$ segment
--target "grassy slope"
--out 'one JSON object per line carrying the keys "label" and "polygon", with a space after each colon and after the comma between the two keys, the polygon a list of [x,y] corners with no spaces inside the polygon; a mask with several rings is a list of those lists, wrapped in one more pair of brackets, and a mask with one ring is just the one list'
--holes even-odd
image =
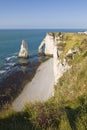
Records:
{"label": "grassy slope", "polygon": [[20,130],[18,129],[25,130],[43,130],[41,129],[48,130],[87,130],[87,37],[86,35],[68,34],[68,33],[63,35],[63,38],[66,42],[66,46],[64,46],[64,50],[60,57],[62,59],[64,58],[69,49],[73,49],[78,48],[80,49],[80,54],[75,54],[73,60],[69,60],[69,64],[72,65],[71,69],[63,75],[60,79],[58,83],[55,87],[55,93],[54,97],[53,97],[45,103],[42,103],[28,104],[25,108],[24,112],[17,113],[10,110],[0,114],[0,130]]}

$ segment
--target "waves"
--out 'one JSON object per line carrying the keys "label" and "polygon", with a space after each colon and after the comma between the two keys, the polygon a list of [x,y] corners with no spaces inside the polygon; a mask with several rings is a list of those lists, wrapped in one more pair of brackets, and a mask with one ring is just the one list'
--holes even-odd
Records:
{"label": "waves", "polygon": [[[7,56],[8,57],[4,57],[0,58],[2,61],[0,61],[1,65],[0,66],[0,78],[1,80],[4,76],[8,75],[9,70],[11,72],[12,72],[14,68],[15,70],[15,67],[19,67],[23,60],[23,62],[26,60],[18,59],[18,55],[17,57],[18,53],[16,52],[12,54]],[[38,61],[38,56],[39,55],[35,54],[36,50],[34,52],[33,51],[29,57],[28,61],[25,62],[28,62],[32,63]],[[22,61],[21,62],[21,60],[22,60]]]}
{"label": "waves", "polygon": [[18,56],[9,56],[11,57],[7,57],[6,60],[8,61],[14,59],[18,58],[16,57]]}
{"label": "waves", "polygon": [[6,72],[5,70],[0,70],[0,74],[2,74]]}
{"label": "waves", "polygon": [[12,55],[9,55],[6,57],[3,56],[1,59],[0,64],[0,78],[9,70],[16,64],[17,64],[17,53],[16,53]]}

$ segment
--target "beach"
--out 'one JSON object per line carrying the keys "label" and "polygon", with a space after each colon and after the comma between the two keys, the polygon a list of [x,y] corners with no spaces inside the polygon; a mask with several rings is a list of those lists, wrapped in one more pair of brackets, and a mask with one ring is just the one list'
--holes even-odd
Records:
{"label": "beach", "polygon": [[20,95],[16,98],[12,104],[12,109],[16,110],[14,111],[19,111],[23,110],[23,109],[25,105],[25,104],[30,103],[38,102],[42,102],[47,100],[54,95],[54,81],[53,66],[53,58],[50,58],[50,59],[41,64],[38,68],[34,77],[31,82],[27,83],[27,84],[24,88]]}

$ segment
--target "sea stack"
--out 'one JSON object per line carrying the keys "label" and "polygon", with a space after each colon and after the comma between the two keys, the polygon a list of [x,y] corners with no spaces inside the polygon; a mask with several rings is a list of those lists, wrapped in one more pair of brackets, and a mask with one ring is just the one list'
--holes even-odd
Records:
{"label": "sea stack", "polygon": [[28,49],[28,48],[27,44],[25,40],[22,40],[21,48],[20,49],[18,57],[21,58],[29,58]]}

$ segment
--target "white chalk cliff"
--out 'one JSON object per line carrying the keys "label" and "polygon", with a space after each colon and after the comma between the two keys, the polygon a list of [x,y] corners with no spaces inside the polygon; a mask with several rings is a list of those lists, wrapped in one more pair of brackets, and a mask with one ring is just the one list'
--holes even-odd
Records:
{"label": "white chalk cliff", "polygon": [[61,44],[65,42],[65,41],[62,40],[62,36],[61,33],[56,36],[55,37],[55,33],[48,33],[44,39],[41,43],[39,47],[39,53],[42,53],[42,49],[45,44],[45,53],[44,51],[45,55],[53,55],[53,69],[55,81],[55,85],[57,83],[59,78],[63,75],[63,73],[69,69],[70,68],[67,63],[65,59],[64,59],[62,63],[61,64],[61,59],[60,61],[59,57],[61,53],[60,49],[59,51],[58,48],[58,44]]}
{"label": "white chalk cliff", "polygon": [[27,43],[24,41],[26,40],[22,40],[21,48],[20,49],[18,57],[21,58],[29,58],[28,49]]}
{"label": "white chalk cliff", "polygon": [[70,68],[67,63],[65,59],[64,60],[62,64],[60,59],[59,61],[58,49],[57,46],[54,46],[53,59],[54,63],[53,61],[53,73],[54,71],[55,84],[59,81],[58,80],[63,74],[65,72]]}
{"label": "white chalk cliff", "polygon": [[57,84],[58,80],[63,74],[65,72],[70,68],[68,64],[64,58],[63,62],[62,63],[60,59],[59,58],[61,53],[63,53],[59,51],[58,48],[58,44],[61,44],[65,42],[66,41],[62,41],[61,36],[61,35],[57,37],[55,37],[54,43],[53,56],[53,61],[54,59],[53,66],[54,76],[55,80],[55,84]]}
{"label": "white chalk cliff", "polygon": [[41,53],[42,53],[42,49],[45,45],[45,50],[44,51],[45,55],[53,55],[53,47],[54,41],[53,36],[48,33],[47,33],[46,37],[44,39],[41,43],[38,49],[38,52]]}

